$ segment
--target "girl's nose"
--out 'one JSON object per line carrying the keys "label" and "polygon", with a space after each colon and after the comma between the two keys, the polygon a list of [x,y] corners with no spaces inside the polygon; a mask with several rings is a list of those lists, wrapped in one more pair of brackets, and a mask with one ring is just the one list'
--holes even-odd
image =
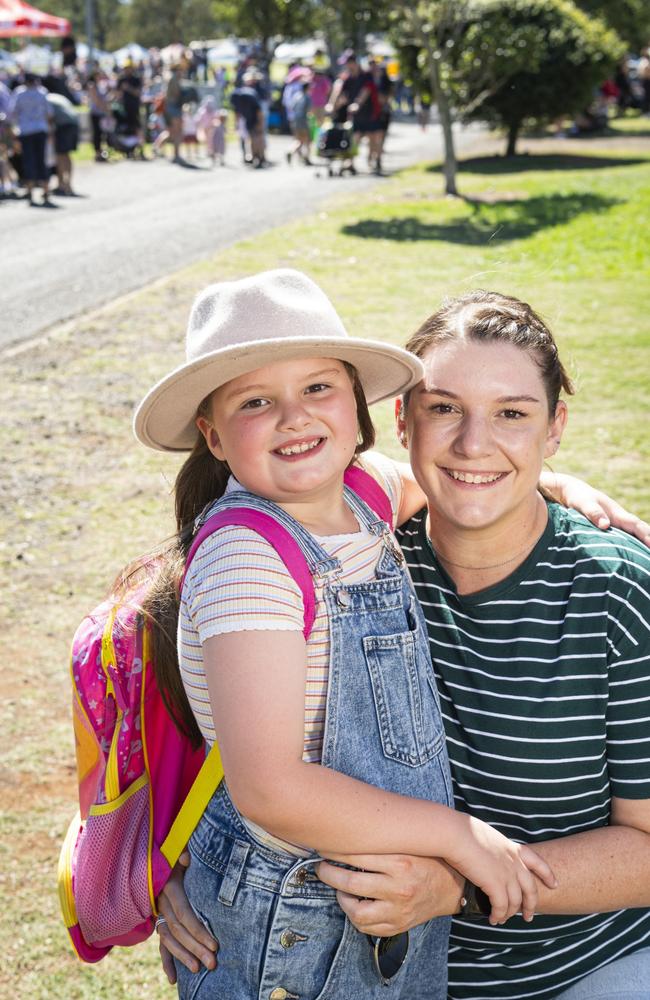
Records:
{"label": "girl's nose", "polygon": [[287,400],[282,404],[279,416],[279,424],[282,429],[301,429],[309,425],[311,418],[308,410],[302,401],[296,400]]}
{"label": "girl's nose", "polygon": [[459,454],[469,458],[477,458],[492,454],[494,450],[494,441],[491,427],[488,419],[478,414],[466,414],[459,427],[453,446],[455,451]]}

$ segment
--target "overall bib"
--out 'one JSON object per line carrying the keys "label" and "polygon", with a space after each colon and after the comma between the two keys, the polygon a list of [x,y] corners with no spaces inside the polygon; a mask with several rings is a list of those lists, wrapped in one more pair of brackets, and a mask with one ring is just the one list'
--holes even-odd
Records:
{"label": "overall bib", "polygon": [[[447,948],[450,918],[437,918],[411,931],[408,958],[388,987],[381,985],[368,938],[353,927],[337,903],[335,892],[314,874],[315,855],[301,860],[261,844],[248,832],[223,782],[209,803],[189,843],[191,861],[184,884],[194,911],[219,942],[217,970],[192,973],[177,961],[178,991],[182,1000],[355,1000],[391,997],[402,1000],[445,1000],[447,993]],[[297,540],[316,579],[323,584],[330,629],[330,663],[322,764],[370,784],[402,794],[451,805],[451,783],[437,691],[429,657],[426,627],[402,558],[387,527],[352,490],[345,488],[346,501],[361,524],[385,540],[373,581],[343,586],[338,578],[340,566],[301,525],[273,503],[245,494],[246,504],[273,515]],[[241,491],[227,496],[226,505],[243,503]]]}

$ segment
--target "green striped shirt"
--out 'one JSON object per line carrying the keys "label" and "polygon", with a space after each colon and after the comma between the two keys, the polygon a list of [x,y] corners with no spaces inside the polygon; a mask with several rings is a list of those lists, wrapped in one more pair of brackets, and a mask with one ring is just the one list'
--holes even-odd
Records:
{"label": "green striped shirt", "polygon": [[[427,621],[431,653],[437,677],[453,775],[456,807],[479,817],[516,841],[534,843],[604,826],[609,822],[611,795],[626,799],[650,799],[650,552],[632,538],[613,529],[603,534],[574,512],[551,503],[547,527],[532,553],[512,575],[495,585],[471,595],[458,596],[453,582],[437,562],[426,533],[426,511],[420,512],[397,532]],[[531,926],[517,916],[501,927],[454,919],[450,949],[450,997],[456,1000],[532,998],[548,1000],[598,967],[650,943],[650,908],[592,915],[535,917]]]}

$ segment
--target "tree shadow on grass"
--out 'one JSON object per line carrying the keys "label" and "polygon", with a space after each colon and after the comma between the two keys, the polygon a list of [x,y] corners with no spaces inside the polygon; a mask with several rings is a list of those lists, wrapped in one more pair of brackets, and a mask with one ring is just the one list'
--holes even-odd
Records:
{"label": "tree shadow on grass", "polygon": [[564,195],[542,196],[493,202],[465,199],[472,212],[470,216],[461,216],[439,223],[425,221],[415,216],[404,216],[387,219],[367,219],[341,227],[345,235],[373,239],[386,239],[402,242],[437,240],[471,246],[485,245],[494,240],[500,242],[524,239],[542,229],[565,224],[581,213],[601,213],[622,202],[622,200],[588,193],[576,193]]}
{"label": "tree shadow on grass", "polygon": [[[639,157],[619,157],[578,154],[552,154],[526,154],[509,157],[492,156],[478,157],[463,160],[458,163],[459,172],[466,174],[496,175],[520,173],[534,171],[561,171],[595,169],[606,169],[647,164],[650,159]],[[432,165],[426,169],[432,172],[440,172],[440,165]]]}

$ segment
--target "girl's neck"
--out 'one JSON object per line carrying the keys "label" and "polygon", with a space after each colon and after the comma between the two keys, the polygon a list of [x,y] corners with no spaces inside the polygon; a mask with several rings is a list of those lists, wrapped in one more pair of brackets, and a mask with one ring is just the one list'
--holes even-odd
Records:
{"label": "girl's neck", "polygon": [[324,537],[332,535],[355,533],[359,531],[359,526],[355,516],[341,494],[340,501],[333,504],[324,504],[318,500],[311,503],[304,501],[296,503],[279,503],[283,509],[298,521],[312,534]]}
{"label": "girl's neck", "polygon": [[460,529],[455,525],[442,524],[437,520],[435,511],[430,508],[427,520],[427,532],[439,562],[454,582],[460,595],[477,592],[500,582],[512,574],[526,559],[539,540],[545,529],[548,517],[547,507],[542,497],[537,495],[534,502],[521,514],[516,524],[495,525],[485,530]]}

